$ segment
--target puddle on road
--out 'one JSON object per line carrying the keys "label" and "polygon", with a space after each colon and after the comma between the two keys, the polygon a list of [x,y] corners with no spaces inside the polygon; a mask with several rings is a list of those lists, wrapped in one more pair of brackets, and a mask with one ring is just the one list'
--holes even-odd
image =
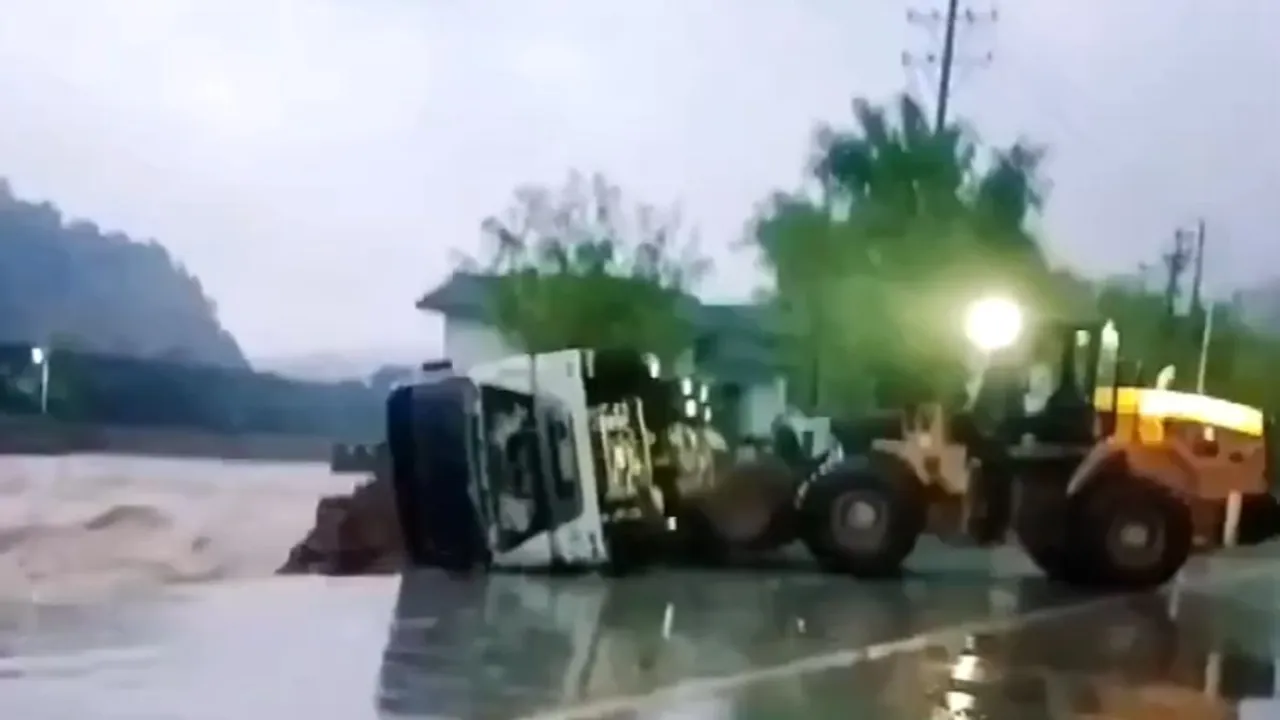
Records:
{"label": "puddle on road", "polygon": [[[1218,591],[1188,590],[1177,597],[1146,596],[1086,605],[1040,580],[939,573],[881,585],[827,577],[664,572],[616,581],[498,576],[459,582],[424,573],[407,579],[281,579],[108,605],[29,608],[25,621],[6,607],[0,620],[0,705],[25,718],[163,717],[186,720],[276,717],[346,720],[407,715],[501,719],[536,710],[595,703],[596,716],[634,717],[635,699],[692,677],[726,678],[678,697],[741,718],[754,712],[820,717],[836,709],[883,718],[963,717],[965,709],[994,718],[1128,718],[1176,699],[1182,708],[1264,708],[1275,692],[1275,654],[1280,618],[1276,581],[1269,576],[1240,581]],[[879,657],[854,661],[848,648],[885,648]],[[1029,625],[1018,619],[1029,612],[1057,615]],[[772,672],[792,662],[796,672]]]}

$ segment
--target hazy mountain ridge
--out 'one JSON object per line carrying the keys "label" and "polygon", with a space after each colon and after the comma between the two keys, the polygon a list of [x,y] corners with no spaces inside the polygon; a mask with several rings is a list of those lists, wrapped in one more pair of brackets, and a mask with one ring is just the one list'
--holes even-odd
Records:
{"label": "hazy mountain ridge", "polygon": [[320,352],[311,354],[266,358],[255,358],[252,365],[260,371],[274,373],[288,378],[316,382],[367,381],[381,371],[413,369],[424,361],[435,359],[441,356],[440,352],[424,354],[408,348],[373,348],[366,350]]}
{"label": "hazy mountain ridge", "polygon": [[119,232],[105,232],[89,220],[67,219],[53,203],[25,201],[15,196],[8,182],[0,178],[0,343],[53,343],[85,351],[142,358],[152,358],[244,369],[249,366],[235,338],[219,323],[215,303],[205,293],[198,279],[184,268],[163,246],[152,240],[143,241]]}

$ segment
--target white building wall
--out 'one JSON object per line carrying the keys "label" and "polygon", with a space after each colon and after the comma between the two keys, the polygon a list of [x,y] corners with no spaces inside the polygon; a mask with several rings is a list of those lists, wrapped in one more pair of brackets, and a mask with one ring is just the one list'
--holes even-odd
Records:
{"label": "white building wall", "polygon": [[517,354],[517,350],[507,343],[498,330],[491,325],[482,322],[452,318],[446,318],[444,324],[444,343],[446,356],[458,371],[464,371],[479,363],[495,360]]}
{"label": "white building wall", "polygon": [[748,386],[743,389],[741,408],[741,431],[744,435],[768,437],[771,431],[771,424],[777,417],[786,411],[786,384],[784,379],[778,378],[770,383],[761,383]]}

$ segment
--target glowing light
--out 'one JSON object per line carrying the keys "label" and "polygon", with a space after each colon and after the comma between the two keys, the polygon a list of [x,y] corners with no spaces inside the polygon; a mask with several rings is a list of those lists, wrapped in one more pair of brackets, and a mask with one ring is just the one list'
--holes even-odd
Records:
{"label": "glowing light", "polygon": [[964,328],[966,336],[977,349],[983,352],[994,352],[1007,348],[1015,343],[1022,332],[1023,322],[1023,313],[1018,304],[1004,297],[987,297],[974,302],[967,310]]}
{"label": "glowing light", "polygon": [[685,401],[684,406],[684,411],[687,418],[696,418],[699,414],[699,407],[697,401],[691,398]]}
{"label": "glowing light", "polygon": [[973,654],[965,653],[957,657],[952,667],[951,675],[952,679],[962,682],[976,682],[982,679],[982,663],[980,658]]}

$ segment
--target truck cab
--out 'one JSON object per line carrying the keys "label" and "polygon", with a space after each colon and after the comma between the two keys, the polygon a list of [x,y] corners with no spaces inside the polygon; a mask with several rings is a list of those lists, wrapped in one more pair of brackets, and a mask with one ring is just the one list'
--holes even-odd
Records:
{"label": "truck cab", "polygon": [[[427,487],[421,498],[404,500],[412,506],[435,502],[449,491],[441,483],[463,483],[488,567],[533,570],[564,568],[622,570],[647,561],[665,545],[672,529],[670,506],[679,488],[675,478],[686,469],[689,454],[707,450],[691,446],[681,429],[705,422],[705,403],[691,405],[681,379],[662,378],[655,358],[632,350],[569,350],[513,356],[478,365],[453,379],[397,390],[388,405],[409,408],[389,412],[388,430],[397,486]],[[456,431],[443,430],[423,416],[457,414]],[[401,511],[406,534],[425,532],[413,512]],[[441,458],[456,458],[450,467]]]}

